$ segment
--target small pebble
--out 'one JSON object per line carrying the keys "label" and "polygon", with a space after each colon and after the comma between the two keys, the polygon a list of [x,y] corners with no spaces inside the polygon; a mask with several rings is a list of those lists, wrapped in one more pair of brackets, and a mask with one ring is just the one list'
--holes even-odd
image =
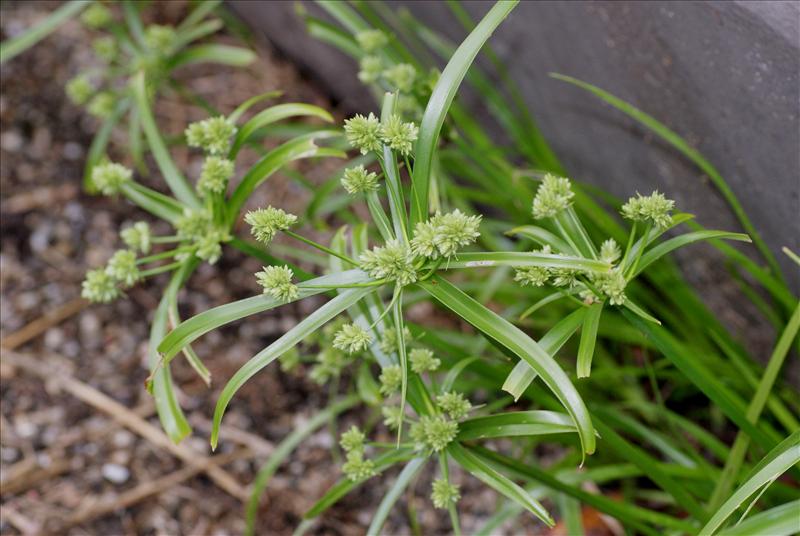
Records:
{"label": "small pebble", "polygon": [[105,479],[115,484],[122,484],[128,480],[130,476],[129,470],[124,466],[117,464],[110,463],[102,465],[102,474]]}

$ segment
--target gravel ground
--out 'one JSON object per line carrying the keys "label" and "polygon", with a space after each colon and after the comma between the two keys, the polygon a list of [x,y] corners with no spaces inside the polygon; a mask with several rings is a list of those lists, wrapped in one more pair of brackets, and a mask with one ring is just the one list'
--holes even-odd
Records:
{"label": "gravel ground", "polygon": [[[0,187],[2,191],[2,233],[0,237],[0,329],[4,346],[0,382],[2,405],[2,510],[0,534],[241,534],[244,528],[242,500],[220,486],[209,470],[187,474],[187,464],[146,432],[159,427],[151,398],[145,390],[148,324],[167,279],[160,276],[130,290],[126,298],[109,305],[87,305],[78,297],[85,270],[102,265],[119,246],[118,229],[131,222],[145,218],[166,234],[169,229],[122,199],[88,196],[80,189],[84,157],[98,123],[64,98],[63,84],[92,63],[87,32],[73,20],[42,43],[3,66],[0,103]],[[264,460],[281,439],[325,405],[328,391],[272,365],[252,379],[236,396],[227,411],[220,452],[234,459],[222,466],[234,489],[245,490]],[[319,301],[309,300],[210,333],[194,346],[216,379],[209,390],[181,359],[172,363],[181,403],[196,431],[183,444],[193,459],[210,455],[207,439],[213,407],[222,385],[247,359],[319,305]],[[306,511],[341,474],[331,458],[332,439],[324,429],[306,441],[278,471],[261,502],[259,534],[290,534]],[[285,91],[285,101],[304,101],[331,108],[326,96],[261,43],[258,62],[246,70],[186,68],[180,78],[217,108],[227,111],[251,96],[277,87]],[[253,276],[260,264],[229,249],[216,266],[202,265],[180,297],[182,313],[185,317],[258,292]],[[311,529],[315,534],[363,534],[389,480],[374,479],[326,513]],[[462,521],[466,533],[495,509],[495,495],[457,473],[463,484]],[[3,40],[41,19],[57,2],[3,3],[1,28]],[[155,112],[167,134],[179,134],[188,122],[204,117],[202,110],[166,95]],[[304,205],[306,191],[279,175],[255,196],[254,206],[269,203],[291,209]],[[422,477],[411,500],[426,535],[448,531],[447,516],[431,509],[427,498],[429,482]],[[154,22],[165,23],[179,21],[186,7],[182,2],[157,3]],[[329,176],[338,164],[306,162],[296,167],[314,182]],[[407,507],[397,507],[385,529],[388,534],[408,533]],[[199,159],[182,148],[172,154],[190,177],[199,174]],[[541,527],[528,520],[509,529],[513,533],[541,533]],[[113,401],[127,408],[128,425],[122,425]],[[256,159],[256,154],[245,154],[236,165],[240,171]],[[156,174],[138,180],[163,191]],[[37,333],[28,340],[15,339],[23,328]],[[360,418],[351,413],[342,426]]]}

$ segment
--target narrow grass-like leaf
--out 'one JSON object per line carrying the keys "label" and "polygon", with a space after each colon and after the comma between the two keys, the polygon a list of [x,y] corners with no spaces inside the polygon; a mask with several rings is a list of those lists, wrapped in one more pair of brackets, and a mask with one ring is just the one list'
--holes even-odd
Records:
{"label": "narrow grass-like leaf", "polygon": [[446,375],[441,384],[441,392],[447,392],[451,390],[457,378],[461,373],[467,367],[472,363],[480,359],[478,356],[466,358],[459,361],[449,368]]}
{"label": "narrow grass-like leaf", "polygon": [[240,149],[258,129],[278,121],[291,117],[303,116],[310,117],[317,117],[329,122],[333,122],[333,117],[325,110],[317,106],[303,103],[286,103],[270,107],[260,112],[247,121],[239,130],[236,135],[229,154],[229,159],[234,160]]}
{"label": "narrow grass-like leaf", "polygon": [[145,85],[145,73],[141,71],[133,77],[132,87],[141,122],[148,144],[165,181],[176,198],[186,205],[193,208],[200,208],[200,203],[193,190],[175,164],[162,138],[158,127],[153,116]]}
{"label": "narrow grass-like leaf", "polygon": [[529,225],[513,228],[505,233],[509,235],[519,235],[530,239],[542,245],[550,245],[554,251],[564,254],[573,255],[575,254],[571,247],[562,239],[553,233],[541,227]]}
{"label": "narrow grass-like leaf", "polygon": [[309,16],[304,17],[306,25],[306,29],[311,36],[338,49],[354,58],[358,58],[362,53],[360,48],[350,34],[325,21]]}
{"label": "narrow grass-like leaf", "polygon": [[247,66],[255,60],[257,56],[251,50],[239,47],[219,44],[204,44],[191,47],[179,52],[172,57],[169,62],[169,67],[173,69],[190,64],[197,63],[214,63],[239,67]]}
{"label": "narrow grass-like leaf", "polygon": [[232,123],[236,125],[246,111],[256,104],[265,100],[279,97],[284,93],[280,90],[273,90],[255,96],[248,99],[238,106],[228,117],[228,120]]}
{"label": "narrow grass-like leaf", "polygon": [[438,301],[492,339],[528,363],[538,374],[563,405],[576,424],[584,453],[591,454],[595,449],[594,431],[588,411],[582,399],[564,372],[548,353],[538,344],[520,330],[498,315],[485,307],[439,276],[435,276],[429,280],[417,284],[425,290]]}
{"label": "narrow grass-like leaf", "polygon": [[426,221],[428,214],[428,200],[434,155],[440,132],[449,108],[467,71],[483,45],[495,29],[500,24],[516,5],[518,1],[500,1],[495,4],[453,54],[434,88],[423,115],[415,150],[415,161],[412,179],[412,188],[414,192],[411,202],[410,223],[412,229],[417,222]]}
{"label": "narrow grass-like leaf", "polygon": [[580,342],[577,359],[577,378],[586,378],[590,376],[591,366],[593,356],[596,342],[599,323],[603,308],[603,302],[596,302],[587,309],[581,332]]}
{"label": "narrow grass-like leaf", "polygon": [[460,441],[501,437],[528,436],[569,433],[577,433],[575,425],[567,414],[556,412],[540,410],[501,413],[492,415],[469,418],[460,423],[458,437]]}
{"label": "narrow grass-like leaf", "polygon": [[[338,502],[343,497],[348,494],[351,490],[363,483],[363,481],[355,482],[348,479],[343,479],[338,482],[328,490],[322,498],[303,515],[304,519],[310,519],[316,517]],[[417,454],[412,448],[400,448],[388,451],[378,456],[374,460],[375,468],[379,473],[383,471],[397,463],[407,461],[415,457]]]}
{"label": "narrow grass-like leaf", "polygon": [[800,533],[800,500],[796,500],[759,513],[736,525],[718,532],[719,536],[749,536],[758,535],[781,536],[790,536]]}
{"label": "narrow grass-like leaf", "polygon": [[181,216],[183,212],[183,206],[170,197],[150,189],[138,183],[130,182],[123,185],[121,190],[123,195],[139,207],[171,223]]}
{"label": "narrow grass-like leaf", "polygon": [[[402,243],[407,243],[409,229],[405,203],[397,159],[388,145],[383,145],[383,154],[382,165],[385,177],[385,182],[389,203],[390,213],[396,238]],[[385,93],[383,101],[381,119],[382,123],[387,123],[394,113],[397,93]]]}
{"label": "narrow grass-like leaf", "polygon": [[[340,135],[339,131],[327,130],[322,130],[300,136],[286,142],[268,153],[249,169],[231,196],[228,202],[228,220],[232,225],[245,202],[256,188],[282,167],[288,163],[295,160],[314,157],[320,155],[322,148],[316,145],[315,140],[329,138]],[[335,156],[345,157],[344,153],[339,153]]]}
{"label": "narrow grass-like leaf", "polygon": [[[577,330],[585,318],[587,308],[579,308],[562,319],[551,328],[539,341],[539,346],[549,355],[553,357]],[[514,367],[505,380],[502,389],[512,395],[516,402],[537,376],[536,371],[530,366],[526,360],[522,359]]]}
{"label": "narrow grass-like leaf", "polygon": [[447,451],[457,463],[474,476],[506,497],[522,506],[550,527],[554,526],[555,522],[545,508],[518,485],[497,471],[476,452],[467,450],[455,441],[447,447]]}
{"label": "narrow grass-like leaf", "polygon": [[289,435],[284,438],[261,467],[253,482],[249,500],[246,507],[246,526],[245,535],[252,536],[255,532],[255,525],[260,499],[274,473],[283,462],[300,443],[332,418],[357,404],[360,398],[352,395],[347,397],[333,401],[323,410],[319,412],[306,422],[292,431]]}
{"label": "narrow grass-like leaf", "polygon": [[[189,344],[206,333],[233,321],[283,305],[283,303],[267,295],[259,295],[223,305],[210,309],[183,322],[163,339],[158,347],[158,351],[168,360],[178,353],[185,345]],[[298,284],[298,300],[326,292],[323,287],[329,286],[333,287],[343,284],[365,283],[371,281],[368,275],[359,270],[350,270],[345,272],[323,276]]]}
{"label": "narrow grass-like leaf", "polygon": [[750,237],[745,234],[720,231],[706,230],[683,234],[665,241],[652,248],[643,254],[638,264],[634,273],[634,277],[640,273],[651,264],[670,252],[686,245],[699,241],[715,239],[723,239],[747,242],[751,242]]}
{"label": "narrow grass-like leaf", "polygon": [[755,467],[749,476],[735,492],[728,498],[699,532],[699,536],[709,536],[715,533],[724,522],[749,498],[767,486],[794,465],[800,462],[800,431],[797,431],[784,440],[771,451],[759,465]]}
{"label": "narrow grass-like leaf", "polygon": [[522,252],[460,252],[457,257],[444,263],[443,267],[452,269],[461,268],[474,268],[498,266],[528,267],[533,266],[555,268],[563,268],[604,273],[609,271],[611,267],[608,263],[599,260],[553,254]]}
{"label": "narrow grass-like leaf", "polygon": [[0,64],[4,63],[14,57],[23,52],[45,38],[63,23],[79,13],[91,3],[91,0],[73,0],[62,4],[59,8],[54,11],[38,24],[15,37],[0,43]]}
{"label": "narrow grass-like leaf", "polygon": [[382,532],[383,526],[391,510],[403,492],[408,486],[410,482],[419,472],[424,466],[427,459],[424,457],[418,457],[409,461],[398,476],[394,483],[384,496],[379,505],[367,530],[367,536],[379,536]]}
{"label": "narrow grass-like leaf", "polygon": [[220,426],[226,407],[232,398],[245,382],[262,369],[340,313],[370,293],[374,292],[374,288],[356,288],[346,290],[315,311],[278,339],[253,357],[237,371],[224,387],[217,401],[213,419],[211,437],[211,445],[214,450],[217,446]]}
{"label": "narrow grass-like leaf", "polygon": [[551,72],[551,77],[570,83],[590,92],[601,99],[647,127],[669,143],[698,166],[711,180],[723,196],[742,225],[747,234],[751,236],[756,246],[773,271],[777,274],[781,274],[781,270],[769,248],[760,236],[734,193],[714,166],[697,150],[689,146],[685,140],[656,119],[631,105],[598,87],[575,78]]}

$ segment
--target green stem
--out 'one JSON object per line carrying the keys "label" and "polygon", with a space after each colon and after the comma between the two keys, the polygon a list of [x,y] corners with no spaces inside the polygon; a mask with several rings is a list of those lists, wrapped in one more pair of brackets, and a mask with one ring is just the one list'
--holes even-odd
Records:
{"label": "green stem", "polygon": [[166,272],[171,271],[181,266],[184,263],[179,261],[165,265],[148,270],[142,271],[140,275],[144,278]]}
{"label": "green stem", "polygon": [[190,251],[193,249],[190,245],[177,248],[137,259],[136,264],[139,265],[164,259],[173,257],[177,254]]}
{"label": "green stem", "polygon": [[387,283],[390,280],[384,279],[374,281],[362,283],[355,283],[331,286],[327,285],[303,285],[303,288],[318,289],[330,289],[353,288],[361,288],[377,286],[381,286]]}
{"label": "green stem", "polygon": [[179,242],[183,240],[183,238],[176,235],[171,235],[167,236],[159,236],[151,238],[151,243],[155,244],[159,244]]}
{"label": "green stem", "polygon": [[643,233],[641,241],[641,245],[638,250],[636,257],[628,273],[628,277],[630,277],[636,273],[636,269],[641,258],[644,250],[646,247],[649,234],[652,227],[652,224],[648,222]]}
{"label": "green stem", "polygon": [[634,222],[631,229],[627,245],[621,263],[620,261],[620,266],[625,266],[631,250],[633,246],[636,234],[637,228],[637,222]]}
{"label": "green stem", "polygon": [[345,255],[335,251],[289,230],[285,230],[284,233],[291,237],[319,250],[339,258],[344,261],[354,266],[358,267],[360,265],[356,261]]}

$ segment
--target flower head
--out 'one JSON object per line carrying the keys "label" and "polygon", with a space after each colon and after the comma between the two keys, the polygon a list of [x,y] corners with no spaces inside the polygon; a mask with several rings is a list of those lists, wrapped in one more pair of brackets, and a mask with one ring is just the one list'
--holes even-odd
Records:
{"label": "flower head", "polygon": [[401,118],[397,115],[392,115],[386,122],[381,124],[380,129],[380,135],[384,142],[393,150],[404,156],[409,155],[412,150],[414,141],[416,141],[418,133],[418,127],[412,122],[403,122]]}
{"label": "flower head", "polygon": [[92,169],[91,178],[94,185],[105,195],[113,195],[119,193],[123,185],[131,180],[132,174],[131,170],[117,163],[109,162],[97,165]]}
{"label": "flower head", "polygon": [[113,37],[109,36],[103,36],[105,37],[100,37],[92,41],[92,47],[94,52],[97,56],[99,58],[107,63],[112,62],[117,57],[118,51],[117,44]]}
{"label": "flower head", "polygon": [[454,421],[449,420],[443,416],[426,416],[421,417],[418,423],[412,425],[410,433],[413,441],[423,448],[428,448],[436,452],[443,450],[448,444],[454,440],[458,432],[458,423]]}
{"label": "flower head", "polygon": [[142,253],[146,254],[150,251],[152,234],[148,223],[144,221],[139,221],[132,226],[122,230],[120,234],[122,240],[131,250],[138,250]]}
{"label": "flower head", "polygon": [[311,370],[310,375],[312,380],[321,385],[326,383],[330,378],[339,376],[342,370],[348,363],[348,356],[343,352],[328,345],[322,349],[316,357],[317,362]]}
{"label": "flower head", "polygon": [[374,172],[368,172],[363,165],[345,169],[341,182],[346,191],[350,194],[354,194],[363,192],[365,193],[377,190],[378,186],[377,174]]}
{"label": "flower head", "polygon": [[399,429],[402,421],[402,417],[401,408],[398,406],[382,406],[382,414],[384,418],[383,422],[385,426],[391,430],[395,430]]}
{"label": "flower head", "polygon": [[436,508],[446,509],[457,502],[460,498],[459,487],[450,483],[444,479],[437,479],[433,482],[432,487],[431,500]]}
{"label": "flower head", "polygon": [[203,165],[201,174],[197,186],[198,191],[205,196],[214,193],[219,194],[224,193],[227,187],[228,180],[233,176],[234,170],[234,162],[225,158],[211,155],[205,158]]}
{"label": "flower head", "polygon": [[347,452],[359,452],[363,453],[364,448],[365,434],[357,427],[354,424],[349,430],[341,434],[340,441],[341,447]]}
{"label": "flower head", "polygon": [[672,222],[672,218],[670,214],[675,205],[675,201],[664,198],[666,197],[657,191],[654,191],[650,196],[643,196],[639,194],[635,197],[631,197],[622,207],[621,212],[624,217],[633,221],[648,221],[657,227],[664,228],[668,227]]}
{"label": "flower head", "polygon": [[172,46],[175,40],[176,34],[175,29],[170,26],[158,25],[154,24],[148,26],[145,30],[144,37],[144,41],[147,48],[160,54],[166,54]]}
{"label": "flower head", "polygon": [[372,336],[360,326],[353,324],[344,324],[336,334],[333,341],[333,346],[350,354],[366,349],[372,341]]}
{"label": "flower head", "polygon": [[289,229],[297,220],[297,216],[287,213],[281,209],[269,206],[266,208],[248,212],[245,216],[245,222],[251,226],[251,232],[256,239],[265,244],[269,244],[278,232]]}
{"label": "flower head", "polygon": [[577,278],[582,272],[581,270],[564,268],[560,268],[556,269],[551,269],[551,277],[552,275],[551,284],[557,287],[572,287],[576,285],[578,281]]}
{"label": "flower head", "polygon": [[94,29],[99,29],[104,27],[111,23],[113,19],[111,11],[99,2],[95,2],[85,10],[81,16],[81,21],[87,26]]}
{"label": "flower head", "polygon": [[445,214],[438,213],[425,222],[421,222],[416,225],[413,238],[411,242],[413,254],[436,260],[439,256],[450,257],[456,254],[459,249],[474,242],[480,234],[478,230],[481,220],[481,216],[467,216],[457,209],[452,212]]}
{"label": "flower head", "polygon": [[392,88],[404,93],[410,92],[413,87],[416,77],[416,70],[412,65],[405,63],[399,63],[383,72],[383,76]]}
{"label": "flower head", "polygon": [[230,236],[224,231],[217,229],[209,229],[204,235],[194,238],[194,245],[196,246],[195,255],[199,258],[211,264],[215,264],[222,254],[222,248],[221,243],[230,240]]}
{"label": "flower head", "polygon": [[380,390],[383,395],[388,396],[395,392],[400,388],[402,381],[402,371],[400,365],[390,365],[383,369],[379,377],[381,384]]}
{"label": "flower head", "polygon": [[218,116],[190,124],[185,131],[187,142],[189,146],[199,148],[210,154],[219,155],[227,152],[230,147],[230,140],[235,134],[237,129],[233,123],[223,116]]}
{"label": "flower head", "polygon": [[538,219],[553,217],[570,206],[574,195],[571,189],[571,183],[569,179],[555,176],[550,174],[546,174],[538,189],[533,202],[533,218]]}
{"label": "flower head", "polygon": [[296,285],[292,284],[293,272],[291,269],[285,266],[267,266],[261,271],[256,273],[257,281],[263,288],[264,294],[268,294],[280,301],[287,302],[297,299],[298,295],[298,289]]}
{"label": "flower head", "polygon": [[596,275],[594,279],[594,283],[598,290],[606,296],[612,305],[623,305],[626,299],[625,290],[627,282],[622,270],[618,269],[614,269],[606,273]]}
{"label": "flower head", "polygon": [[365,30],[358,32],[355,36],[357,42],[359,46],[364,52],[371,53],[385,46],[388,42],[387,36],[382,31],[375,29],[371,29],[369,30]]}
{"label": "flower head", "polygon": [[421,374],[425,372],[432,372],[438,369],[442,362],[437,358],[435,358],[433,352],[427,349],[413,349],[409,354],[409,358],[412,371],[418,374]]}
{"label": "flower head", "polygon": [[600,259],[605,262],[612,264],[618,260],[621,256],[621,252],[618,243],[613,239],[609,238],[601,244],[600,253]]}
{"label": "flower head", "polygon": [[110,259],[106,268],[106,272],[118,282],[127,287],[131,286],[142,277],[136,263],[136,253],[131,250],[118,250]]}
{"label": "flower head", "polygon": [[356,482],[361,481],[376,475],[377,471],[372,460],[364,459],[362,451],[354,451],[349,452],[347,455],[347,460],[342,469],[345,474],[351,481]]}
{"label": "flower head", "polygon": [[353,117],[345,121],[344,128],[347,139],[351,146],[359,149],[362,155],[374,151],[378,151],[382,148],[381,133],[381,125],[377,117],[372,112],[366,117],[358,113]]}
{"label": "flower head", "polygon": [[209,212],[205,210],[185,208],[183,214],[175,221],[174,226],[179,237],[193,241],[202,238],[213,226],[212,218]]}
{"label": "flower head", "polygon": [[[380,349],[385,353],[390,354],[398,351],[398,344],[397,329],[388,329],[384,331],[380,344]],[[411,341],[412,337],[411,333],[408,327],[404,326],[403,331],[403,339],[405,344],[407,344]]]}
{"label": "flower head", "polygon": [[[539,287],[544,285],[552,274],[552,270],[546,267],[534,266],[529,266],[525,267],[516,268],[515,271],[516,271],[514,280],[518,282],[523,286],[529,286]],[[540,253],[551,254],[552,252],[549,245],[546,245],[537,252]]]}
{"label": "flower head", "polygon": [[413,283],[417,280],[417,274],[413,264],[414,256],[410,249],[396,240],[390,240],[383,246],[376,247],[361,254],[359,258],[361,268],[375,279],[386,279],[396,281],[398,285],[404,286]]}
{"label": "flower head", "polygon": [[81,74],[69,80],[65,87],[65,91],[69,99],[76,105],[83,105],[90,99],[95,90],[94,86],[86,75]]}
{"label": "flower head", "polygon": [[456,392],[447,392],[437,397],[437,404],[441,410],[448,414],[452,419],[457,420],[464,419],[472,407],[470,402],[460,393]]}
{"label": "flower head", "polygon": [[86,277],[82,284],[82,289],[81,296],[86,299],[92,302],[109,303],[118,297],[120,293],[115,280],[104,268],[100,268],[87,272]]}
{"label": "flower head", "polygon": [[104,118],[108,117],[113,113],[116,101],[116,99],[113,93],[109,91],[100,91],[89,101],[87,109],[90,114],[100,118]]}
{"label": "flower head", "polygon": [[361,82],[365,84],[370,84],[378,81],[383,72],[383,62],[379,56],[369,55],[361,58],[359,63],[360,69],[358,73],[358,77]]}

